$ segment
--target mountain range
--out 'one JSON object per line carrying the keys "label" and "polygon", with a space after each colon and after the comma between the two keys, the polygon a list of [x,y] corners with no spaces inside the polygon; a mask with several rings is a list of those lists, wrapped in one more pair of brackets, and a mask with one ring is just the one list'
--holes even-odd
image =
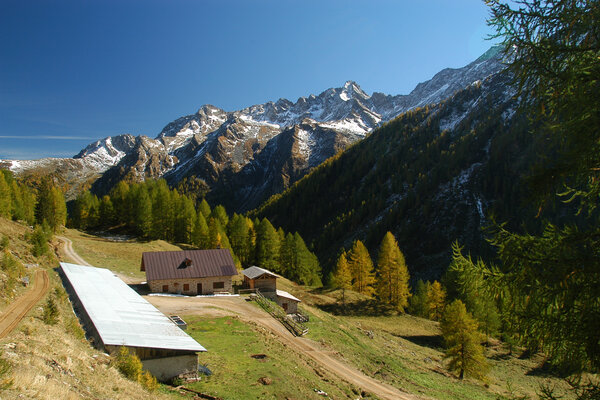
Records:
{"label": "mountain range", "polygon": [[[204,105],[194,114],[181,117],[167,124],[154,139],[146,136],[120,135],[105,138],[92,143],[72,158],[52,158],[28,161],[0,161],[0,167],[11,169],[17,175],[27,179],[44,174],[52,174],[66,189],[68,198],[75,198],[79,192],[90,188],[98,195],[106,193],[120,180],[139,181],[150,178],[164,178],[173,186],[181,185],[182,190],[192,187],[212,203],[221,203],[230,210],[241,212],[254,209],[271,196],[282,192],[329,158],[368,136],[371,132],[404,113],[439,103],[470,86],[477,85],[504,69],[499,48],[494,47],[469,65],[456,69],[445,69],[436,74],[431,80],[418,84],[410,94],[394,96],[376,92],[370,95],[364,92],[356,82],[348,81],[341,87],[328,89],[319,94],[300,98],[295,102],[285,99],[252,106],[241,110],[229,112],[211,105]],[[457,113],[444,122],[449,129],[466,117],[468,113]]]}

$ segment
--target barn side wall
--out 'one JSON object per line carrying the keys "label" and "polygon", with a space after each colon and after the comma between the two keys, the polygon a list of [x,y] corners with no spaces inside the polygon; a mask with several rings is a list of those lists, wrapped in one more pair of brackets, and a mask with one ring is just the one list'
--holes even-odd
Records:
{"label": "barn side wall", "polygon": [[[298,307],[298,302],[281,296],[276,296],[276,303],[281,307],[285,309],[287,314],[290,314],[297,313]],[[284,306],[284,303],[287,304],[287,310]]]}
{"label": "barn side wall", "polygon": [[197,374],[198,358],[196,354],[188,355],[142,360],[143,369],[148,371],[158,379],[159,381],[166,382],[181,375],[190,375]]}
{"label": "barn side wall", "polygon": [[[222,276],[220,277],[193,278],[185,279],[153,280],[148,282],[151,292],[156,293],[162,293],[163,285],[168,285],[168,293],[182,294],[187,295],[212,294],[215,292],[226,292],[233,293],[232,282],[232,276]],[[213,282],[224,282],[224,287],[221,289],[213,289]],[[197,293],[197,284],[202,283],[202,293]],[[184,284],[189,284],[189,291],[184,291]]]}

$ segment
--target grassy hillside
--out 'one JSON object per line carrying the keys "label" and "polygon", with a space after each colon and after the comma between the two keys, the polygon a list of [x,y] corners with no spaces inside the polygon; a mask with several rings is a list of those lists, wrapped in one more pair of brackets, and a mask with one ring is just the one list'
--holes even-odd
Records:
{"label": "grassy hillside", "polygon": [[[30,311],[13,332],[0,341],[0,398],[5,399],[60,399],[101,398],[126,399],[169,398],[173,396],[163,387],[160,392],[149,393],[138,384],[123,378],[115,368],[111,367],[109,358],[104,354],[92,348],[86,340],[72,309],[57,273],[52,269],[57,267],[58,261],[53,250],[43,257],[34,257],[31,253],[31,246],[25,239],[25,235],[31,230],[27,227],[0,217],[0,234],[10,237],[9,251],[19,262],[37,264],[48,271],[50,279],[50,290],[48,295]],[[49,296],[56,300],[58,307],[58,322],[52,326],[43,321],[43,310]],[[13,300],[5,298],[3,294],[4,305]],[[25,288],[19,288],[17,295],[21,294]]]}
{"label": "grassy hillside", "polygon": [[[445,370],[439,328],[436,322],[404,315],[395,315],[352,292],[347,297],[350,304],[343,307],[336,303],[340,293],[304,288],[282,278],[279,287],[303,299],[303,307],[311,316],[308,338],[317,341],[346,363],[355,366],[369,376],[415,394],[437,399],[493,399],[511,394],[534,395],[543,383],[564,389],[564,382],[535,369],[544,361],[538,358],[520,359],[495,341],[485,350],[492,366],[488,384],[470,380],[461,382]],[[90,347],[85,340],[56,273],[51,269],[58,261],[53,255],[35,259],[29,252],[30,245],[22,239],[28,228],[2,219],[0,233],[11,235],[11,248],[28,262],[38,262],[50,272],[52,293],[59,306],[59,323],[47,326],[42,320],[43,302],[34,308],[13,334],[0,341],[1,359],[10,365],[10,371],[5,377],[13,380],[12,386],[2,392],[2,398],[17,398],[20,394],[30,398],[117,398],[130,399],[179,397],[164,386],[157,392],[150,394],[137,384],[125,379],[110,365],[108,357]],[[229,316],[195,316],[184,316],[190,326],[188,332],[210,350],[201,356],[201,361],[214,371],[213,375],[189,386],[196,390],[229,399],[247,398],[321,398],[313,389],[323,390],[335,398],[357,398],[357,390],[316,365],[313,361],[292,352],[263,327]],[[124,273],[137,274],[139,252],[152,249],[173,249],[163,243],[114,242],[73,231],[67,231],[77,250],[89,261],[94,262],[93,255],[105,265],[119,265]],[[267,358],[252,358],[253,354],[265,354]]]}
{"label": "grassy hillside", "polygon": [[308,338],[318,341],[335,352],[348,363],[357,367],[367,375],[414,393],[437,399],[496,399],[514,395],[535,397],[544,384],[554,388],[567,399],[573,397],[573,393],[567,393],[568,385],[564,381],[544,372],[539,368],[545,359],[540,355],[525,359],[519,359],[520,352],[516,351],[511,354],[507,346],[492,338],[486,349],[486,356],[492,367],[487,382],[466,379],[462,382],[446,371],[443,356],[443,343],[438,323],[433,321],[408,315],[398,315],[356,293],[346,293],[348,304],[344,306],[337,302],[341,295],[338,291],[308,290],[289,281],[284,281],[281,287],[305,301],[302,307],[310,316]]}
{"label": "grassy hillside", "polygon": [[189,325],[188,333],[203,344],[209,351],[200,355],[201,362],[212,370],[213,375],[205,378],[200,382],[188,386],[197,390],[227,399],[283,399],[287,398],[304,399],[323,399],[314,389],[322,390],[337,399],[357,397],[350,385],[337,379],[328,372],[319,367],[314,361],[292,353],[268,331],[256,325],[247,324],[234,317],[223,317],[219,318],[192,316],[184,316]]}
{"label": "grassy hillside", "polygon": [[181,250],[180,248],[167,242],[160,240],[145,242],[140,242],[134,239],[127,239],[109,236],[105,237],[95,236],[72,229],[67,229],[63,235],[73,241],[73,250],[93,266],[110,269],[115,272],[140,280],[145,280],[145,273],[140,271],[141,257],[143,252],[152,251],[172,251]]}

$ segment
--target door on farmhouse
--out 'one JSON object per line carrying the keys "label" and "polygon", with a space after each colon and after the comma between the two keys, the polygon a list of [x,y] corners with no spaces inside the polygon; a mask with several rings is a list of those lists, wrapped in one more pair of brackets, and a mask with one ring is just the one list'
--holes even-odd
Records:
{"label": "door on farmhouse", "polygon": [[282,303],[282,307],[286,312],[288,309],[288,304],[286,303]]}
{"label": "door on farmhouse", "polygon": [[200,295],[202,294],[202,283],[198,283],[197,286],[197,294]]}

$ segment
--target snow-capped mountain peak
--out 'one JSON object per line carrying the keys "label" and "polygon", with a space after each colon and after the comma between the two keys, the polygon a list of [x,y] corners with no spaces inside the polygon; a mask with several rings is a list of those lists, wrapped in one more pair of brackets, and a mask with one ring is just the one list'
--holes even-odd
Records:
{"label": "snow-capped mountain peak", "polygon": [[[390,95],[376,92],[369,96],[355,81],[348,80],[342,86],[301,97],[294,102],[284,98],[228,112],[209,104],[203,105],[196,113],[180,117],[166,125],[154,139],[124,135],[109,137],[90,144],[73,159],[73,170],[89,170],[89,175],[103,174],[93,186],[98,193],[105,192],[121,179],[140,179],[164,177],[174,184],[185,178],[193,178],[202,181],[219,199],[228,198],[234,210],[242,210],[257,206],[264,198],[286,188],[310,169],[366,135],[380,125],[413,108],[440,102],[462,89],[503,69],[498,50],[493,49],[465,67],[440,71],[431,80],[421,83],[408,95]],[[7,165],[16,172],[35,168],[36,162]]]}

